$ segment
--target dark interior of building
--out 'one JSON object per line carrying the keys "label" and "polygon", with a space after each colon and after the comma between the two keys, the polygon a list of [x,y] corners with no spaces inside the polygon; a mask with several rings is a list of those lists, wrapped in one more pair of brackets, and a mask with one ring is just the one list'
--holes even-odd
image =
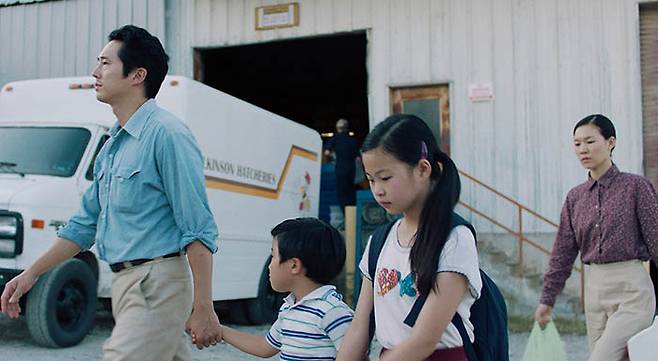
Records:
{"label": "dark interior of building", "polygon": [[366,55],[367,38],[364,32],[326,36],[211,49],[197,49],[197,62],[195,71],[204,83],[246,101],[315,129],[321,133],[333,132],[337,120],[342,117],[348,119],[355,137],[362,140],[369,130],[368,113]]}

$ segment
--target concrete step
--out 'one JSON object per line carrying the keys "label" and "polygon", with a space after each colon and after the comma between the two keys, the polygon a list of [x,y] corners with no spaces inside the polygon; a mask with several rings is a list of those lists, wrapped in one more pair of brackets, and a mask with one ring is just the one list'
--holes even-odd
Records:
{"label": "concrete step", "polygon": [[[493,242],[486,242],[486,240],[479,240],[478,248],[481,266],[495,281],[506,299],[509,314],[527,317],[533,314],[538,304],[543,284],[543,270],[539,270],[534,267],[524,267],[523,271],[519,267],[517,258],[496,247]],[[554,315],[565,318],[573,318],[585,321],[579,295],[564,293],[559,295],[554,308]]]}

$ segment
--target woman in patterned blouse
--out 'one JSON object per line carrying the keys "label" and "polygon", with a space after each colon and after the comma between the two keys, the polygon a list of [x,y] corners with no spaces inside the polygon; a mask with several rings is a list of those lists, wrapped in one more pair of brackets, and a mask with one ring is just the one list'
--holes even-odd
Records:
{"label": "woman in patterned blouse", "polygon": [[621,172],[612,161],[612,154],[616,140],[615,128],[611,121],[603,115],[595,114],[584,118],[576,124],[573,135],[575,152],[583,167],[589,171],[588,180],[570,190],[561,212],[559,228],[554,245],[539,305],[535,313],[535,319],[542,327],[550,320],[553,306],[571,272],[578,251],[585,266],[585,311],[590,352],[590,361],[601,360],[611,361],[628,359],[626,344],[629,338],[650,325],[656,308],[656,300],[651,280],[642,262],[647,260],[658,261],[658,198],[655,190],[649,180],[637,175]]}

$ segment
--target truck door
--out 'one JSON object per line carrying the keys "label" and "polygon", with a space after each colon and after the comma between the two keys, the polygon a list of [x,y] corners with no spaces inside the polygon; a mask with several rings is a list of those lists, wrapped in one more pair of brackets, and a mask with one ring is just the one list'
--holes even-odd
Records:
{"label": "truck door", "polygon": [[93,178],[93,168],[95,160],[102,147],[109,138],[110,136],[105,129],[102,132],[102,134],[94,146],[94,152],[89,162],[86,166],[86,170],[84,175],[78,183],[78,190],[81,195],[85,192],[90,185]]}

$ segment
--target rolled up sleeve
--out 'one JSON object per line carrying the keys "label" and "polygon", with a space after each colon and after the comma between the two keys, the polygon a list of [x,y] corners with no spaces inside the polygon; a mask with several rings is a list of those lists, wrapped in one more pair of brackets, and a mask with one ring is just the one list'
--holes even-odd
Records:
{"label": "rolled up sleeve", "polygon": [[83,250],[89,249],[94,244],[97,227],[97,223],[100,212],[100,206],[98,196],[98,183],[95,179],[91,186],[85,192],[81,200],[81,204],[77,213],[69,219],[66,225],[57,231],[57,236],[71,241],[78,245]]}
{"label": "rolled up sleeve", "polygon": [[205,177],[203,171],[203,158],[200,150],[191,133],[179,131],[180,132],[164,132],[158,147],[157,161],[163,184],[165,193],[172,208],[176,224],[182,232],[179,247],[183,249],[195,240],[199,240],[214,254],[217,250],[217,241],[218,233],[213,214],[209,206],[205,185]]}

